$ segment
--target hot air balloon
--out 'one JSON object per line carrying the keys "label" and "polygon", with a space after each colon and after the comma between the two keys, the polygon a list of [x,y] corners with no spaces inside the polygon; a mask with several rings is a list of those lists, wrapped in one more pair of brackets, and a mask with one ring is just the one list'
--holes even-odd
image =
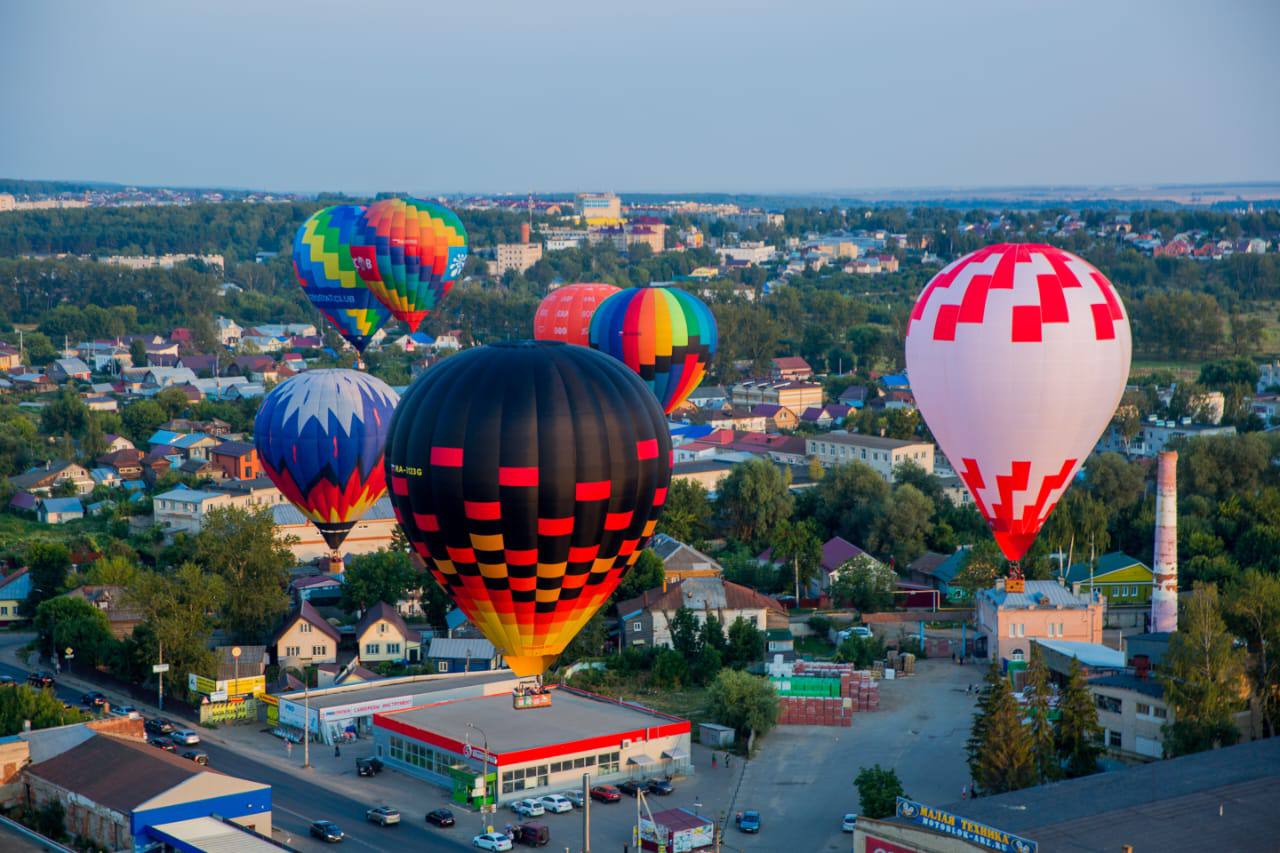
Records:
{"label": "hot air balloon", "polygon": [[547,295],[540,303],[534,317],[534,338],[538,340],[557,340],[580,346],[588,346],[590,322],[598,306],[610,296],[618,292],[620,288],[604,283],[575,283],[558,288]]}
{"label": "hot air balloon", "polygon": [[596,311],[591,321],[589,336],[590,346],[623,362],[644,380],[669,415],[700,385],[717,343],[716,323],[710,309],[696,297],[675,288],[646,286],[622,291],[606,299]]}
{"label": "hot air balloon", "polygon": [[907,372],[917,404],[936,440],[967,486],[1005,556],[1014,564],[1014,579],[1021,579],[1017,565],[1112,417],[1123,393],[1130,365],[1131,341],[1128,317],[1114,288],[1104,275],[1080,257],[1045,244],[999,244],[980,249],[947,266],[927,284],[910,314],[906,339]]}
{"label": "hot air balloon", "polygon": [[254,436],[257,452],[265,473],[287,498],[317,526],[329,547],[336,550],[359,518],[386,492],[382,453],[399,396],[381,380],[359,371],[342,369],[321,369],[305,371],[279,384],[265,397],[255,420]]}
{"label": "hot air balloon", "polygon": [[300,227],[294,239],[292,257],[296,277],[310,301],[335,328],[361,354],[370,340],[392,315],[369,289],[357,273],[350,252],[350,243],[356,224],[364,210],[362,206],[338,205],[318,210]]}
{"label": "hot air balloon", "polygon": [[391,500],[402,529],[439,584],[477,627],[502,651],[510,668],[520,677],[539,677],[610,595],[653,533],[671,476],[671,441],[662,411],[640,379],[621,364],[589,349],[552,342],[527,341],[473,348],[435,365],[410,386],[392,421],[386,461]]}
{"label": "hot air balloon", "polygon": [[381,302],[414,333],[429,313],[437,307],[463,269],[468,252],[466,232],[459,218],[446,207],[427,201],[393,198],[376,202],[368,206],[356,225],[351,252],[358,273]]}

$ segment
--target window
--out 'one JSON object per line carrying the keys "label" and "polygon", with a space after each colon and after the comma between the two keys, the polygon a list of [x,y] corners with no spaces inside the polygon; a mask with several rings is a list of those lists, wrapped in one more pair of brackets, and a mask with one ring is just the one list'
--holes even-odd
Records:
{"label": "window", "polygon": [[1108,746],[1118,749],[1122,747],[1122,737],[1120,732],[1109,730],[1107,736],[1107,740]]}
{"label": "window", "polygon": [[387,624],[385,623],[379,623],[378,628],[378,632],[381,634],[385,633],[387,628]]}
{"label": "window", "polygon": [[320,657],[327,656],[327,646],[322,644],[323,645],[316,645],[312,647],[312,655]]}
{"label": "window", "polygon": [[371,655],[380,654],[380,643],[366,643],[365,648],[365,653]]}
{"label": "window", "polygon": [[3,606],[0,606],[0,615],[8,616],[9,610],[7,605]]}
{"label": "window", "polygon": [[1015,649],[1011,655],[1011,659],[1015,661],[1024,661],[1024,651],[1021,649]]}
{"label": "window", "polygon": [[637,621],[633,623],[632,628],[633,632],[637,633],[642,631],[642,621]]}
{"label": "window", "polygon": [[448,662],[444,661],[439,661],[437,664],[437,671],[443,673],[448,672],[449,668]]}
{"label": "window", "polygon": [[387,643],[387,654],[396,654],[400,653],[401,649],[401,643]]}
{"label": "window", "polygon": [[1151,715],[1151,708],[1149,704],[1139,702],[1136,705],[1136,714],[1147,716]]}
{"label": "window", "polygon": [[311,633],[313,626],[308,622],[300,622],[299,628],[300,632],[307,633]]}
{"label": "window", "polygon": [[1168,713],[1166,708],[1158,706],[1153,708],[1153,716],[1160,719],[1167,719]]}
{"label": "window", "polygon": [[1025,633],[1025,623],[1017,623],[1017,636],[1020,638],[1024,637]]}
{"label": "window", "polygon": [[1008,634],[1009,638],[1014,638],[1018,635],[1016,634],[1017,628],[1014,623],[1010,622],[1008,628]]}
{"label": "window", "polygon": [[1120,713],[1122,705],[1121,699],[1103,694],[1097,694],[1095,699],[1096,703],[1096,707],[1100,710],[1115,713]]}
{"label": "window", "polygon": [[285,657],[300,657],[301,651],[299,646],[285,646]]}

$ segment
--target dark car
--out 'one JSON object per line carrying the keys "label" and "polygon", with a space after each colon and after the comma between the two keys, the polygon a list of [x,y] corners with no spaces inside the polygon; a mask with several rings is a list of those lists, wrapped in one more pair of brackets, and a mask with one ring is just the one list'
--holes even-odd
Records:
{"label": "dark car", "polygon": [[617,802],[622,798],[619,789],[612,785],[603,784],[595,786],[590,789],[590,795],[592,799],[601,802]]}
{"label": "dark car", "polygon": [[655,795],[664,796],[672,794],[674,790],[672,783],[668,780],[664,779],[650,779],[646,784],[647,793]]}
{"label": "dark car", "polygon": [[749,810],[738,814],[736,820],[739,830],[745,833],[758,833],[761,828],[761,820],[759,812],[755,810]]}
{"label": "dark car", "polygon": [[311,835],[324,841],[333,843],[340,842],[344,839],[344,834],[338,825],[330,821],[323,820],[313,822],[310,826],[310,833]]}
{"label": "dark car", "polygon": [[171,722],[166,719],[160,718],[149,718],[144,723],[144,728],[146,732],[153,735],[164,736],[170,735],[176,730],[176,726]]}
{"label": "dark car", "polygon": [[633,797],[637,796],[639,791],[643,790],[645,786],[643,782],[636,780],[628,780],[620,783],[617,787],[619,791]]}
{"label": "dark car", "polygon": [[546,825],[530,823],[519,824],[515,829],[515,841],[526,846],[537,847],[547,846],[550,839],[550,831]]}
{"label": "dark car", "polygon": [[148,739],[148,743],[154,747],[170,752],[176,752],[176,745],[169,739],[153,737]]}
{"label": "dark car", "polygon": [[382,761],[375,757],[357,758],[357,771],[359,776],[364,776],[368,777],[375,776],[383,770],[384,765]]}
{"label": "dark car", "polygon": [[200,750],[189,750],[182,753],[182,757],[192,761],[203,766],[207,766],[209,762],[208,754]]}
{"label": "dark car", "polygon": [[31,673],[27,679],[27,684],[38,689],[52,689],[57,685],[52,675],[42,671]]}
{"label": "dark car", "polygon": [[81,705],[93,709],[98,709],[107,703],[107,697],[102,693],[98,691],[92,691],[83,694],[80,701]]}
{"label": "dark car", "polygon": [[433,810],[427,813],[425,817],[426,822],[441,827],[451,827],[455,825],[455,819],[453,813],[448,809],[441,808]]}

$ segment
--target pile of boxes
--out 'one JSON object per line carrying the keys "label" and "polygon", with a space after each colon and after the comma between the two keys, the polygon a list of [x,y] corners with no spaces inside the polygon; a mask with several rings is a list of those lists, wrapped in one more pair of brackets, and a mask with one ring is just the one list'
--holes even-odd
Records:
{"label": "pile of boxes", "polygon": [[879,710],[879,684],[870,671],[854,669],[851,664],[820,663],[796,661],[791,678],[774,678],[774,684],[780,695],[780,725],[817,725],[850,727],[854,712]]}

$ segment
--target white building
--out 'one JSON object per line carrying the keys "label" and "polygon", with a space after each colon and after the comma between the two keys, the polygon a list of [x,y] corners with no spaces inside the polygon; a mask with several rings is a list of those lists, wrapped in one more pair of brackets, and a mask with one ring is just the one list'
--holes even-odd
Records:
{"label": "white building", "polygon": [[[397,524],[390,500],[384,496],[374,504],[354,526],[338,550],[340,555],[364,554],[391,547]],[[281,502],[271,506],[277,539],[293,537],[295,541],[289,547],[299,562],[307,562],[330,555],[332,551],[314,524],[290,503]]]}
{"label": "white building", "polygon": [[754,265],[764,264],[774,259],[777,251],[771,246],[762,242],[745,242],[736,246],[716,248],[722,264],[732,261]]}
{"label": "white building", "polygon": [[272,507],[287,503],[286,499],[276,487],[263,478],[255,481],[236,481],[218,489],[199,490],[180,487],[156,496],[153,500],[154,523],[162,528],[167,538],[179,532],[197,533],[203,529],[210,512],[219,507],[236,507],[249,510],[259,507]]}
{"label": "white building", "polygon": [[935,447],[932,443],[921,441],[896,439],[839,432],[833,432],[823,435],[806,438],[806,455],[816,457],[824,467],[855,462],[860,462],[873,468],[888,482],[893,482],[896,468],[906,462],[912,462],[925,471],[933,471]]}

